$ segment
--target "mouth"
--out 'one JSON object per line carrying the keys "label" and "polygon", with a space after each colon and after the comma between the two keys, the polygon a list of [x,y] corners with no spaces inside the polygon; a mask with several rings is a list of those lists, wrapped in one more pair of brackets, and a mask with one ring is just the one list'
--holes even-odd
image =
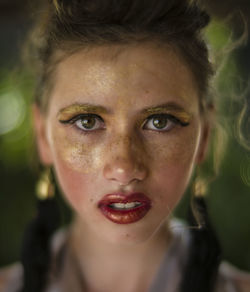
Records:
{"label": "mouth", "polygon": [[151,207],[151,200],[147,196],[142,193],[135,193],[127,194],[117,193],[115,194],[108,194],[98,203],[98,207],[104,216],[111,221],[118,224],[130,224],[136,222],[140,220],[147,214]]}

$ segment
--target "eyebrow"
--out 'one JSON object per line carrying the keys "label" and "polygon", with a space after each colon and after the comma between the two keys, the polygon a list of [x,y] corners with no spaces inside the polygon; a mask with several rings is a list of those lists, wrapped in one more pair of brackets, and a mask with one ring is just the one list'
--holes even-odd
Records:
{"label": "eyebrow", "polygon": [[[88,112],[107,114],[111,112],[110,110],[100,105],[95,105],[88,103],[83,104],[77,103],[70,105],[60,109],[57,115],[58,119],[62,119],[64,115],[71,115],[77,113],[90,113]],[[142,114],[155,114],[165,112],[179,115],[183,120],[188,122],[192,117],[192,114],[187,112],[184,108],[179,105],[175,103],[164,103],[166,104],[157,105],[152,107],[146,108],[141,111]]]}
{"label": "eyebrow", "polygon": [[161,110],[172,111],[187,112],[185,109],[177,104],[173,103],[167,103],[159,105],[152,107],[146,108],[142,110],[142,113],[157,113],[163,111]]}
{"label": "eyebrow", "polygon": [[78,112],[83,112],[90,113],[88,112],[99,113],[108,113],[109,111],[108,109],[102,106],[98,105],[89,104],[89,103],[84,104],[80,104],[76,103],[63,108],[59,110],[57,116],[59,119],[61,115],[65,115],[70,114],[68,115]]}
{"label": "eyebrow", "polygon": [[181,112],[186,113],[186,114],[191,116],[191,113],[188,113],[184,108],[179,105],[175,103],[167,103],[159,105],[152,107],[146,108],[142,110],[142,113],[158,113],[164,111],[170,111]]}
{"label": "eyebrow", "polygon": [[180,116],[184,120],[188,122],[192,117],[192,114],[187,111],[182,107],[179,105],[175,103],[166,103],[164,104],[158,105],[156,106],[143,109],[142,112],[144,114],[155,114],[164,112],[169,113],[174,113]]}

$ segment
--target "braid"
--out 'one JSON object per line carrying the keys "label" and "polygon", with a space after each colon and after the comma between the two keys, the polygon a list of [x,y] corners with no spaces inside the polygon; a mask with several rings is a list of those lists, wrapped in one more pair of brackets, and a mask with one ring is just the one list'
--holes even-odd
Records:
{"label": "braid", "polygon": [[[185,269],[180,291],[183,292],[212,292],[216,283],[216,279],[219,265],[221,259],[220,257],[221,253],[220,246],[209,220],[207,210],[206,204],[204,198],[200,197],[195,197],[193,203],[202,220],[201,228],[193,229],[191,231],[191,240],[188,260]],[[189,222],[192,226],[197,224],[193,214],[190,209]]]}
{"label": "braid", "polygon": [[54,198],[51,198],[38,202],[38,211],[37,215],[28,227],[25,234],[24,239],[21,258],[24,270],[24,281],[23,286],[21,292],[42,292],[46,286],[51,257],[50,252],[50,248],[49,244],[50,238],[53,233],[58,226],[59,220],[59,215],[58,208],[56,202]]}

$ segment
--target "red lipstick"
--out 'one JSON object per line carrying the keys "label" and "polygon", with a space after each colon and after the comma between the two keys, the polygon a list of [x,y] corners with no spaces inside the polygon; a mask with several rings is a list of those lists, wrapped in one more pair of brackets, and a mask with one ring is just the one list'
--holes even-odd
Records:
{"label": "red lipstick", "polygon": [[144,217],[151,208],[151,200],[147,196],[142,193],[132,193],[128,194],[118,193],[110,194],[105,195],[103,199],[98,203],[98,207],[101,211],[104,216],[111,221],[118,224],[129,224],[138,221]]}

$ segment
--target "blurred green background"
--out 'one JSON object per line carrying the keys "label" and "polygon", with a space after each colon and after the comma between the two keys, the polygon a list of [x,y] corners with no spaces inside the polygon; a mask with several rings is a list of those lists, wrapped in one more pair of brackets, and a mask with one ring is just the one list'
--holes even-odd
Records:
{"label": "blurred green background", "polygon": [[[16,70],[20,55],[21,45],[30,24],[27,9],[26,1],[14,1],[0,0],[0,7],[0,147],[0,267],[20,259],[19,258],[22,237],[25,227],[36,211],[34,191],[36,172],[29,166],[34,153],[30,113],[30,104],[32,89],[32,80],[27,73]],[[221,69],[221,73],[217,83],[219,89],[218,102],[222,107],[223,117],[222,121],[229,135],[229,144],[225,152],[225,157],[218,178],[210,186],[207,199],[211,218],[223,248],[223,257],[240,268],[250,271],[250,152],[245,150],[237,141],[236,120],[242,107],[244,98],[250,99],[249,94],[242,95],[248,86],[250,73],[250,44],[247,43],[232,54],[225,66]],[[217,55],[218,60],[224,55],[222,53],[225,47],[230,47],[230,38],[232,38],[232,31],[236,39],[240,37],[244,29],[242,20],[238,11],[248,20],[250,15],[249,3],[243,0],[239,1],[204,1],[210,12],[215,18],[207,32],[207,36],[215,53],[221,52]],[[175,212],[177,216],[184,217],[187,209],[188,197],[188,192]],[[60,200],[64,221],[67,222],[70,213]],[[225,24],[225,20],[236,11],[237,15]],[[249,138],[250,134],[246,132]]]}

